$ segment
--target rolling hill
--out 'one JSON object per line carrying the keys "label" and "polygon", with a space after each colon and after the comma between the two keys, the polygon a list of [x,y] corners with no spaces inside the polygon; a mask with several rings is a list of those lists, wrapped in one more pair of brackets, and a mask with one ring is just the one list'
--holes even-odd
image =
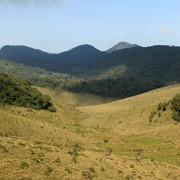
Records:
{"label": "rolling hill", "polygon": [[[95,63],[90,65],[89,63],[89,67],[91,69],[95,68],[99,70],[99,75],[101,75],[102,70],[107,70],[114,67],[115,68],[123,66],[123,67],[127,69],[123,72],[124,77],[126,75],[130,76],[131,75],[141,77],[147,79],[155,80],[160,81],[166,83],[179,82],[180,80],[180,47],[162,46],[154,46],[150,47],[135,47],[133,48],[120,50],[112,53],[104,58],[95,61]],[[120,70],[120,76],[122,76],[122,72]]]}
{"label": "rolling hill", "polygon": [[[0,51],[0,57],[5,58],[4,61],[13,61],[35,67],[44,68],[43,72],[40,70],[45,76],[38,73],[34,80],[30,74],[30,81],[35,83],[35,85],[49,86],[57,89],[58,87],[75,92],[84,93],[88,93],[100,96],[116,98],[123,98],[134,95],[163,86],[171,84],[175,84],[180,82],[180,47],[168,46],[158,46],[146,47],[134,46],[136,47],[122,49],[111,53],[102,52],[89,45],[82,45],[65,52],[58,54],[50,54],[30,48],[22,46],[5,46]],[[9,71],[8,67],[3,66],[2,71]],[[26,73],[21,76],[27,78]],[[44,70],[52,72],[45,72]],[[69,75],[62,75],[66,73]],[[55,73],[59,72],[59,74]]]}
{"label": "rolling hill", "polygon": [[164,85],[163,83],[146,80],[139,78],[127,77],[117,78],[114,72],[116,71],[118,77],[120,71],[124,72],[125,69],[112,70],[111,77],[107,71],[100,76],[93,78],[96,80],[90,79],[92,80],[85,80],[82,78],[77,78],[73,76],[66,74],[61,73],[57,73],[49,71],[39,68],[32,67],[17,63],[4,61],[0,60],[0,73],[6,73],[11,74],[22,78],[27,80],[34,85],[43,87],[47,87],[52,89],[69,91],[77,93],[85,93],[97,95],[110,98],[110,97],[115,98],[121,98],[128,97],[134,95],[139,94],[146,91],[160,87]]}
{"label": "rolling hill", "polygon": [[[83,77],[101,77],[102,73],[112,77],[115,75],[116,77],[121,76],[137,76],[146,79],[157,80],[166,83],[175,83],[180,81],[180,47],[164,46],[140,47],[138,46],[131,48],[122,49],[111,53],[111,54],[104,52],[100,51],[89,45],[82,45],[65,52],[58,54],[49,54],[38,50],[23,46],[6,46],[0,49],[0,59],[11,61],[24,64],[30,66],[42,68],[51,71],[65,73]],[[121,69],[124,68],[123,75]]]}
{"label": "rolling hill", "polygon": [[179,137],[180,133],[179,128],[179,124],[172,119],[171,109],[161,112],[161,116],[155,115],[153,121],[149,122],[149,116],[156,110],[159,103],[172,99],[176,94],[180,92],[180,85],[174,85],[148,92],[137,96],[100,105],[81,107],[73,107],[65,105],[58,98],[58,94],[52,96],[53,92],[43,89],[42,92],[49,93],[57,110],[55,113],[42,110],[39,111],[20,107],[6,106],[0,106],[0,157],[1,161],[0,166],[0,179],[73,179],[77,180],[82,179],[166,179],[173,179],[178,180],[180,177],[180,161],[179,152],[180,144]]}
{"label": "rolling hill", "polygon": [[61,73],[57,73],[40,68],[28,66],[22,64],[9,61],[0,60],[0,72],[3,73],[10,74],[24,79],[30,82],[34,85],[38,86],[47,87],[54,89],[60,89],[69,85],[70,84],[75,84],[75,83],[80,81],[80,79],[76,78],[75,77],[68,74]]}
{"label": "rolling hill", "polygon": [[82,45],[77,47],[76,47],[68,51],[57,54],[51,54],[35,49],[25,46],[5,46],[1,48],[0,53],[0,59],[2,59],[19,63],[29,66],[43,68],[50,71],[65,73],[73,74],[77,74],[79,67],[80,66],[87,63],[88,62],[93,61],[101,57],[103,57],[108,53],[100,51],[92,46],[88,45]]}
{"label": "rolling hill", "polygon": [[4,46],[0,51],[0,59],[2,59],[24,64],[29,66],[33,66],[46,69],[52,71],[64,73],[73,74],[77,76],[87,76],[100,75],[104,72],[110,71],[113,77],[113,73],[112,69],[118,74],[115,70],[123,66],[126,68],[126,73],[131,74],[142,77],[152,79],[163,79],[164,82],[179,82],[179,77],[180,72],[179,68],[180,58],[180,48],[172,46],[161,46],[143,47],[137,46],[130,48],[122,49],[111,53],[111,54],[104,52],[98,50],[92,46],[88,45],[82,45],[72,49],[68,51],[57,54],[51,54],[38,50],[23,46]]}

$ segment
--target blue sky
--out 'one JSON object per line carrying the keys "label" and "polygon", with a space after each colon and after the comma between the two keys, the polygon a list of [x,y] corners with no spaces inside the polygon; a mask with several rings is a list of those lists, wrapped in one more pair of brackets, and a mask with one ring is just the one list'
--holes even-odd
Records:
{"label": "blue sky", "polygon": [[7,45],[25,45],[53,53],[61,52],[72,48],[81,44],[90,44],[101,50],[105,50],[121,41],[125,41],[138,44],[142,46],[148,46],[160,44],[165,45],[173,45],[180,46],[180,0],[99,0],[0,0],[0,46]]}

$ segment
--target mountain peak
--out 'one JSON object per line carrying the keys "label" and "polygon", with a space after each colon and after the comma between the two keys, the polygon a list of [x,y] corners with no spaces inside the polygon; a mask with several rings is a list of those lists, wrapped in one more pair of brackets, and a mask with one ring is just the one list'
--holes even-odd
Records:
{"label": "mountain peak", "polygon": [[82,51],[80,52],[85,51],[101,51],[97,49],[93,46],[88,44],[82,44],[84,45],[80,45],[76,47],[75,47],[68,51]]}
{"label": "mountain peak", "polygon": [[97,59],[106,55],[108,53],[104,52],[103,52],[97,49],[93,46],[88,44],[82,44],[84,45],[80,45],[71,49],[71,50],[60,53],[59,56],[60,57],[64,60],[74,62],[80,62],[82,63]]}
{"label": "mountain peak", "polygon": [[120,42],[112,47],[110,49],[106,50],[106,52],[111,53],[111,52],[123,49],[130,48],[138,46],[137,44],[131,44],[127,42],[121,41],[123,42]]}

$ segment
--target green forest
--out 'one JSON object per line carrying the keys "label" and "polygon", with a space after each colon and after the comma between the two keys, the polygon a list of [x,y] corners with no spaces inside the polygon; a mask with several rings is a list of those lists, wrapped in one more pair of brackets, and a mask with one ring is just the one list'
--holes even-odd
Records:
{"label": "green forest", "polygon": [[1,49],[0,56],[5,58],[4,60],[0,60],[0,72],[14,75],[27,80],[34,85],[39,86],[46,87],[58,90],[58,89],[62,89],[79,93],[87,93],[106,97],[119,98],[123,98],[142,93],[153,89],[172,84],[180,83],[180,47],[162,46],[154,46],[145,48],[139,46],[127,49],[120,50],[110,53],[100,51],[89,45],[85,45],[83,46],[79,46],[69,51],[58,54],[50,54],[30,48],[22,46],[8,46]]}
{"label": "green forest", "polygon": [[0,73],[0,104],[3,105],[13,105],[23,107],[27,107],[39,110],[42,109],[48,110],[53,112],[57,110],[56,109],[51,101],[50,97],[41,93],[35,88],[32,87],[30,83],[26,81],[16,77],[9,75]]}

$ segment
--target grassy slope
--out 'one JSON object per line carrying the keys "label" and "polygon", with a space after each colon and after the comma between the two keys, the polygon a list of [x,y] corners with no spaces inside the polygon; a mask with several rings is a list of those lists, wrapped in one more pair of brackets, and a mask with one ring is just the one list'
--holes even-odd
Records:
{"label": "grassy slope", "polygon": [[[14,107],[0,107],[0,179],[31,179],[84,179],[87,177],[97,179],[174,179],[178,180],[180,176],[179,158],[179,148],[180,144],[179,139],[179,124],[175,124],[171,117],[170,111],[165,112],[160,118],[156,117],[150,124],[148,117],[158,103],[171,98],[180,91],[180,85],[176,85],[160,89],[119,101],[117,101],[106,104],[94,106],[89,106],[77,108],[64,105],[60,102],[59,96],[52,92],[48,92],[54,100],[57,112],[53,113],[45,111],[38,111],[29,109]],[[77,143],[83,147],[82,155],[79,155],[76,165],[72,161],[72,157],[68,152]],[[108,147],[112,149],[112,154],[107,157],[106,152]],[[109,142],[105,144],[103,140],[108,138]],[[142,148],[142,154],[138,155],[138,154]]]}
{"label": "grassy slope", "polygon": [[38,87],[38,90],[45,94],[49,94],[50,96],[63,104],[69,105],[75,107],[82,106],[86,106],[102,104],[113,101],[115,99],[109,98],[103,98],[99,96],[89,94],[79,93],[75,93],[68,91],[63,90],[53,91],[46,88],[42,88]]}

